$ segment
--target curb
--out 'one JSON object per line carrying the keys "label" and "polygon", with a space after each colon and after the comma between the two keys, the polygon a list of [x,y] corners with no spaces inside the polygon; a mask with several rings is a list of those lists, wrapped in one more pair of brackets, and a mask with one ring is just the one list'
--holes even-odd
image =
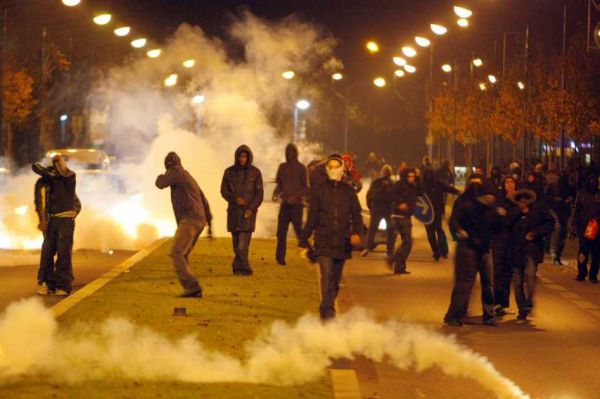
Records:
{"label": "curb", "polygon": [[144,259],[170,239],[170,237],[166,237],[157,240],[149,246],[141,250],[132,256],[103,274],[98,278],[58,303],[51,308],[55,318],[57,318],[65,313],[80,302],[98,291],[112,280]]}

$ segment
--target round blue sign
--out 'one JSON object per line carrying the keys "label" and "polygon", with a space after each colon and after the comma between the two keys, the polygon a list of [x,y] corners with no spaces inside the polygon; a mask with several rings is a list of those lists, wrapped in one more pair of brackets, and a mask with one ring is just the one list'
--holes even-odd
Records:
{"label": "round blue sign", "polygon": [[427,195],[423,195],[417,196],[416,207],[415,206],[414,216],[420,221],[424,224],[427,225],[431,224],[434,220],[435,215],[434,214],[434,210],[431,202]]}

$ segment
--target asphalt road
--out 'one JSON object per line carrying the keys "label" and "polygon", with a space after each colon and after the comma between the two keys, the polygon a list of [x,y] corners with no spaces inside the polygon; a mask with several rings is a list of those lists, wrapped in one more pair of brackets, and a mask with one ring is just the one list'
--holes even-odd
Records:
{"label": "asphalt road", "polygon": [[[77,290],[100,276],[111,268],[133,255],[134,252],[126,251],[115,251],[112,255],[98,251],[86,250],[79,250],[74,253],[73,260],[74,276],[73,289]],[[0,312],[12,302],[25,298],[36,296],[37,286],[36,282],[38,267],[37,265],[22,265],[12,267],[0,266],[0,282],[2,287],[0,290]],[[54,296],[40,297],[47,306],[51,306],[57,303],[61,298]],[[0,251],[0,258],[8,253],[5,251]]]}
{"label": "asphalt road", "polygon": [[[515,298],[511,296],[511,312],[499,320],[498,328],[481,325],[481,305],[479,284],[475,286],[472,294],[468,323],[461,328],[443,326],[442,320],[449,303],[453,279],[453,259],[434,263],[421,225],[415,224],[415,244],[408,265],[411,275],[392,275],[382,252],[371,253],[365,259],[357,255],[346,266],[338,304],[342,312],[354,306],[366,307],[383,319],[393,318],[406,319],[425,325],[445,335],[455,334],[459,342],[487,357],[501,373],[514,381],[533,398],[600,398],[598,375],[600,364],[600,286],[574,281],[575,274],[572,270],[545,264],[540,266],[536,306],[530,322],[516,322]],[[435,369],[419,373],[412,371],[400,371],[386,364],[374,363],[364,358],[346,364],[356,371],[363,397],[368,398],[486,398],[495,397],[492,393],[481,388],[472,380],[452,378]]]}

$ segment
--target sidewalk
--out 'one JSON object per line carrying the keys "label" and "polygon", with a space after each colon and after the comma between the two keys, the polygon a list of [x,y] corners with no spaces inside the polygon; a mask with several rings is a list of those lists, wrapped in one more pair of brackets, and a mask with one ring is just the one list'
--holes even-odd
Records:
{"label": "sidewalk", "polygon": [[[250,261],[255,273],[252,277],[232,276],[231,269],[232,252],[230,239],[201,239],[190,257],[193,271],[200,280],[205,297],[181,299],[174,296],[182,291],[168,257],[171,241],[167,241],[141,261],[59,316],[60,328],[67,329],[80,323],[99,322],[113,316],[124,317],[137,325],[146,326],[170,339],[176,339],[194,333],[205,348],[243,359],[245,352],[244,344],[253,339],[266,327],[276,320],[291,322],[308,312],[314,313],[318,307],[319,297],[314,267],[298,257],[292,245],[288,248],[288,266],[280,267],[274,262],[275,240],[252,240]],[[84,395],[91,398],[145,398],[149,397],[180,398],[204,397],[217,398],[331,398],[331,383],[326,375],[321,380],[300,386],[282,387],[269,385],[220,383],[202,384],[175,382],[153,382],[120,380],[91,382],[70,386],[59,386],[48,381],[19,380],[0,386],[0,396],[26,398],[54,397],[67,398],[79,398]],[[186,307],[188,317],[174,317],[174,307]]]}

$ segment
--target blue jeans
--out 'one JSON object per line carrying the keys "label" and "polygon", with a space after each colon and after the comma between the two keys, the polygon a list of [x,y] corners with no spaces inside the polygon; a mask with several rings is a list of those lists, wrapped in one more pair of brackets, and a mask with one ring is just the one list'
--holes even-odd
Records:
{"label": "blue jeans", "polygon": [[252,232],[232,232],[232,238],[233,248],[235,256],[233,262],[232,267],[234,271],[251,270],[248,259],[249,253],[249,247],[251,239]]}
{"label": "blue jeans", "polygon": [[536,270],[537,266],[533,259],[528,256],[525,267],[523,268],[514,268],[513,273],[513,278],[515,297],[519,309],[519,313],[526,315],[530,313],[533,307],[533,299],[535,291],[536,277]]}
{"label": "blue jeans", "polygon": [[345,263],[345,259],[337,259],[321,256],[317,258],[320,266],[321,281],[320,279],[321,296],[320,315],[322,320],[334,318],[336,313],[334,306],[339,290],[339,285],[341,280],[343,269]]}

